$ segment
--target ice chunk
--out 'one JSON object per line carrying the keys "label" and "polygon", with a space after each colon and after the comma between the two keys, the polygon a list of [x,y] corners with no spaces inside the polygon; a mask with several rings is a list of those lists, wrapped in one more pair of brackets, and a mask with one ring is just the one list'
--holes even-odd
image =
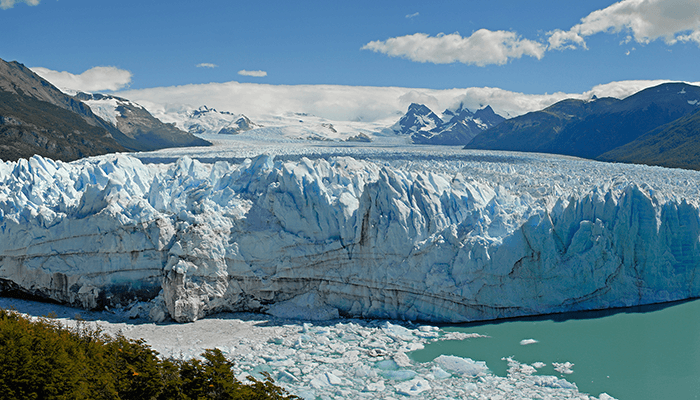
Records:
{"label": "ice chunk", "polygon": [[431,368],[431,373],[434,378],[439,380],[446,379],[450,377],[452,375],[442,369],[442,368],[435,366]]}
{"label": "ice chunk", "polygon": [[520,341],[520,345],[528,345],[537,343],[540,341],[533,339],[524,339]]}
{"label": "ice chunk", "polygon": [[417,372],[410,370],[384,370],[379,372],[378,374],[387,379],[398,381],[402,381],[411,379],[417,376]]}
{"label": "ice chunk", "polygon": [[569,362],[559,363],[554,362],[552,364],[555,370],[556,371],[562,374],[572,374],[573,372],[572,368],[574,364]]}
{"label": "ice chunk", "polygon": [[465,358],[447,355],[441,355],[434,360],[434,362],[444,369],[451,371],[464,376],[472,376],[474,377],[486,374],[489,372],[485,362],[481,361],[475,361],[469,358]]}
{"label": "ice chunk", "polygon": [[431,388],[429,384],[425,379],[419,378],[414,378],[414,379],[394,385],[394,387],[398,393],[407,396],[415,396],[421,394],[422,392],[429,391]]}

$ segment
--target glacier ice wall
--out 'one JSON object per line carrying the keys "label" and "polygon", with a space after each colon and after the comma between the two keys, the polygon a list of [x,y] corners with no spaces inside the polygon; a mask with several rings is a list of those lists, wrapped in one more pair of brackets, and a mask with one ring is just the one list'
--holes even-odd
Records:
{"label": "glacier ice wall", "polygon": [[[185,157],[166,165],[146,165],[127,155],[111,155],[69,163],[57,162],[39,157],[0,164],[0,292],[29,294],[87,308],[133,305],[135,301],[151,301],[151,317],[191,321],[219,311],[268,311],[293,308],[352,316],[454,322],[635,305],[697,297],[700,293],[700,217],[696,175],[675,172],[676,186],[661,190],[622,175],[617,165],[562,160],[558,167],[546,170],[547,160],[513,163],[459,162],[440,166],[426,162],[393,163],[340,157],[280,161],[265,155],[235,165],[221,161],[208,165]],[[668,187],[667,169],[645,169],[642,178]]]}

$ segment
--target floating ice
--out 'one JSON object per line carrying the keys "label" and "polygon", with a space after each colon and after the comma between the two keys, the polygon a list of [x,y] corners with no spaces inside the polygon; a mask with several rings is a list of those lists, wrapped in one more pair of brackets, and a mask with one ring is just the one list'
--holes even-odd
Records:
{"label": "floating ice", "polygon": [[524,339],[520,341],[520,345],[528,345],[538,343],[538,340],[532,339]]}
{"label": "floating ice", "polygon": [[[103,318],[95,322],[106,333],[113,335],[119,333],[131,338],[142,338],[164,357],[197,357],[207,348],[219,348],[234,364],[234,372],[240,380],[251,374],[261,380],[263,371],[268,373],[284,388],[304,399],[330,399],[339,397],[346,399],[398,399],[408,396],[428,400],[474,398],[491,398],[518,399],[526,398],[594,400],[594,398],[579,392],[574,384],[558,377],[535,375],[537,363],[530,365],[506,357],[509,368],[505,377],[492,374],[484,363],[454,356],[442,356],[428,362],[415,362],[403,351],[411,345],[426,345],[440,339],[419,337],[418,332],[435,331],[441,336],[446,333],[439,328],[391,323],[395,327],[399,326],[411,334],[410,339],[397,341],[386,333],[385,321],[337,320],[331,323],[304,323],[293,320],[281,320],[267,316],[244,314],[223,314],[216,318],[204,318],[193,323],[179,324],[125,323],[126,318],[118,318],[119,313],[102,313],[88,312],[83,314],[85,319]],[[73,326],[77,321],[65,318],[74,315],[75,310],[53,305],[32,303],[36,309],[32,315],[44,315],[55,310],[60,321]],[[385,356],[370,356],[372,349],[365,346],[367,337],[385,343]],[[0,307],[27,310],[27,301],[0,299]],[[408,356],[410,363],[402,367],[394,360],[399,353]],[[304,335],[301,347],[295,346]],[[600,399],[611,400],[601,394]]]}
{"label": "floating ice", "polygon": [[573,372],[572,368],[574,364],[569,362],[559,363],[555,363],[557,362],[553,363],[552,364],[555,370],[556,371],[562,374],[572,374]]}
{"label": "floating ice", "polygon": [[460,375],[465,376],[477,377],[487,373],[488,369],[485,363],[481,361],[475,361],[469,358],[463,358],[455,356],[445,355],[440,355],[433,361],[446,370],[451,371]]}

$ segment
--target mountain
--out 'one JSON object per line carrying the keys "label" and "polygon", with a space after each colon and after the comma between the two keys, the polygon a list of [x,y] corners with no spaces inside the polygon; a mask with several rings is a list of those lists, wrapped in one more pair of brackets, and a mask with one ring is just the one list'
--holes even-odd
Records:
{"label": "mountain", "polygon": [[[68,161],[88,156],[125,151],[138,151],[180,146],[209,145],[205,141],[157,120],[144,109],[127,100],[110,96],[81,94],[77,98],[67,95],[20,63],[0,61],[0,158],[7,160],[32,157],[35,153],[46,157]],[[99,112],[94,112],[83,100],[93,104]],[[114,110],[108,116],[110,105]]]}
{"label": "mountain", "polygon": [[235,120],[231,122],[226,126],[221,128],[218,133],[221,134],[236,134],[250,130],[262,126],[252,122],[249,118],[244,115],[240,115]]}
{"label": "mountain", "polygon": [[124,135],[114,128],[109,130],[108,124],[93,113],[87,105],[63,93],[20,63],[0,61],[0,158],[4,160],[16,160],[20,158],[28,158],[35,154],[67,161],[89,156],[129,150],[116,138]]}
{"label": "mountain", "polygon": [[647,132],[684,116],[696,110],[700,96],[700,87],[690,85],[683,83],[667,83],[641,91],[623,100],[611,98],[593,99],[589,101],[566,99],[541,111],[533,112],[511,119],[476,136],[465,148],[472,149],[503,150],[554,153],[589,158],[595,158],[604,153],[631,142]]}
{"label": "mountain", "polygon": [[166,124],[154,117],[143,107],[126,99],[109,95],[84,93],[80,92],[74,97],[86,104],[104,120],[108,122],[127,137],[120,142],[130,149],[140,151],[146,151],[172,147],[206,146],[210,143],[178,128],[171,124]]}
{"label": "mountain", "polygon": [[246,116],[242,114],[236,114],[226,111],[220,111],[203,105],[197,109],[193,109],[189,107],[183,107],[178,110],[172,110],[166,113],[163,113],[160,117],[175,124],[179,128],[194,134],[236,134],[263,126],[253,122]]}
{"label": "mountain", "polygon": [[700,170],[700,107],[696,111],[644,134],[632,142],[600,155],[598,159],[602,161],[610,161],[656,165],[674,168],[682,168]]}
{"label": "mountain", "polygon": [[390,129],[397,134],[410,135],[413,143],[435,145],[462,145],[468,143],[481,132],[502,122],[506,119],[498,115],[488,106],[473,113],[462,104],[454,110],[448,109],[443,112],[442,118],[438,117],[434,112],[424,105],[413,103],[409,106],[407,113],[394,125]]}

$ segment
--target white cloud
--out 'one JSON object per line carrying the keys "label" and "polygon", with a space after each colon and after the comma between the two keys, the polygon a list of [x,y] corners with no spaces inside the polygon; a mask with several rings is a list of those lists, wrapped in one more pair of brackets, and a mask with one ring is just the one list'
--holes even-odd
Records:
{"label": "white cloud", "polygon": [[217,68],[218,66],[218,65],[211,63],[199,63],[201,64],[197,64],[196,67],[201,68]]}
{"label": "white cloud", "polygon": [[366,44],[362,49],[382,53],[394,57],[403,57],[413,61],[440,64],[458,62],[471,65],[483,66],[491,64],[503,65],[513,58],[519,58],[525,55],[541,59],[544,55],[546,46],[538,42],[520,38],[515,32],[505,31],[492,31],[485,29],[480,29],[468,37],[462,37],[459,33],[447,34],[442,34],[432,37],[424,33],[420,33],[387,39],[386,41],[373,41]]}
{"label": "white cloud", "polygon": [[127,87],[131,81],[132,72],[111,66],[104,67],[94,67],[78,75],[64,71],[60,72],[40,67],[31,68],[31,70],[57,87],[62,90],[75,91],[83,91],[90,92],[107,90],[114,91]]}
{"label": "white cloud", "polygon": [[19,2],[20,3],[25,3],[31,6],[35,6],[39,4],[41,0],[0,0],[0,8],[4,9],[8,9],[14,7],[15,4]]}
{"label": "white cloud", "polygon": [[419,12],[417,12],[415,13],[406,15],[406,18],[409,19],[415,18],[415,17],[419,16]]}
{"label": "white cloud", "polygon": [[645,44],[658,39],[663,39],[667,44],[672,45],[679,41],[693,41],[700,45],[700,1],[696,0],[623,0],[604,9],[595,11],[582,19],[580,24],[575,25],[568,31],[557,30],[550,32],[549,44],[551,49],[560,49],[580,47],[586,47],[584,38],[598,33],[605,32],[617,33],[626,30],[636,42]]}
{"label": "white cloud", "polygon": [[204,104],[219,110],[245,114],[255,120],[266,117],[294,112],[306,113],[336,121],[363,121],[391,125],[406,111],[410,103],[416,102],[425,104],[438,114],[461,103],[473,110],[489,105],[498,113],[506,117],[512,117],[543,109],[559,101],[569,98],[587,100],[594,96],[624,98],[640,90],[667,82],[667,80],[621,81],[595,86],[591,90],[581,93],[524,94],[498,88],[480,87],[441,90],[393,87],[374,87],[323,85],[272,85],[234,82],[201,84],[133,90],[120,92],[119,95],[149,107],[155,107],[159,110],[174,109],[186,105],[196,108]]}
{"label": "white cloud", "polygon": [[258,77],[263,77],[267,76],[267,72],[265,71],[259,70],[251,71],[245,70],[242,70],[238,71],[238,74],[243,76]]}

